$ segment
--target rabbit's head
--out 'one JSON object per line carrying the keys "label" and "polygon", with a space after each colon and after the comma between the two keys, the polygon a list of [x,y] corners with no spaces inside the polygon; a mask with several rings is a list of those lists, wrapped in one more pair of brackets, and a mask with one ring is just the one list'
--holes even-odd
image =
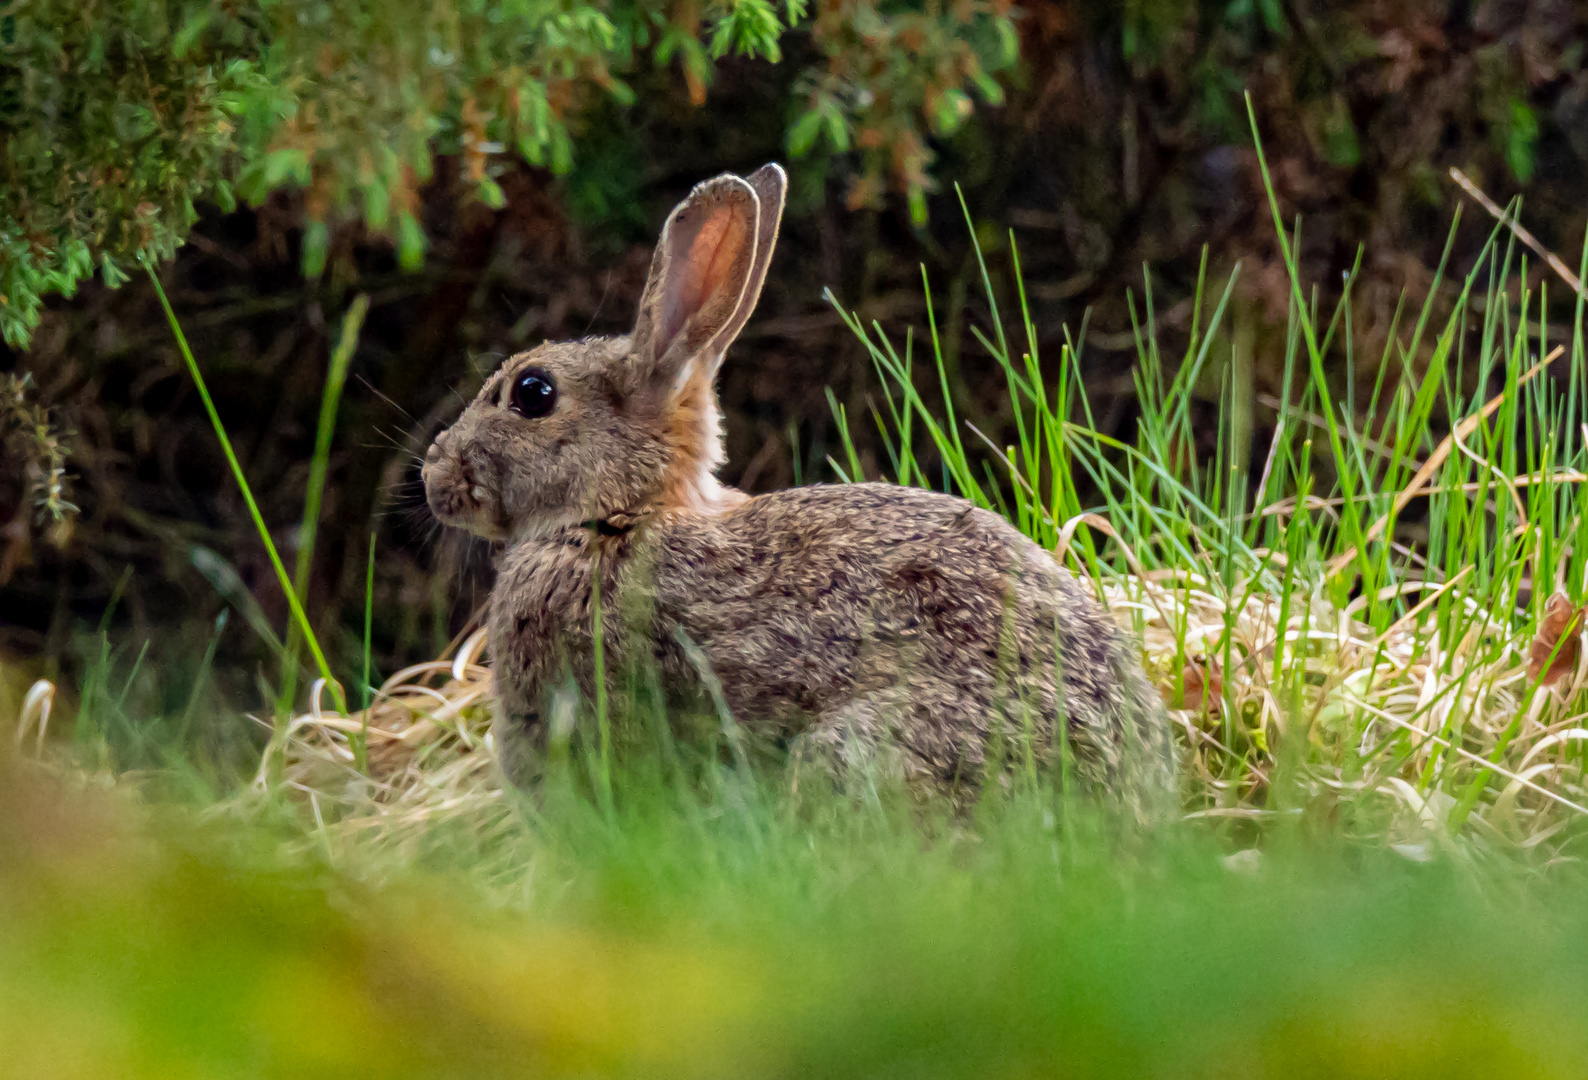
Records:
{"label": "rabbit's head", "polygon": [[452,427],[439,434],[427,453],[422,473],[430,508],[441,521],[496,539],[518,539],[572,523],[621,521],[665,509],[708,510],[732,499],[713,475],[723,456],[714,380],[726,349],[742,329],[757,301],[777,237],[787,183],[782,169],[771,163],[745,179],[728,173],[700,184],[671,212],[656,248],[634,331],[627,336],[545,344],[504,361]]}

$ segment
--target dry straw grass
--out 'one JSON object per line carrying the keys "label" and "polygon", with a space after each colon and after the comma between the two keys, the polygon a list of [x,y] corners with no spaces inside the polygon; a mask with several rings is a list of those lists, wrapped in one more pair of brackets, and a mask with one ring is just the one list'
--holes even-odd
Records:
{"label": "dry straw grass", "polygon": [[[279,743],[264,755],[249,798],[267,794],[274,784],[272,769],[280,763],[281,783],[304,798],[323,832],[398,842],[443,817],[497,817],[504,802],[490,738],[490,672],[483,659],[485,630],[471,634],[451,655],[398,671],[380,687],[368,709],[347,716],[325,708],[323,679],[313,684],[309,711],[290,720]],[[354,740],[367,740],[367,773],[358,769]]]}
{"label": "dry straw grass", "polygon": [[[1359,604],[1337,608],[1319,595],[1294,597],[1282,625],[1280,598],[1259,593],[1234,604],[1191,575],[1163,573],[1110,585],[1111,601],[1142,611],[1148,662],[1169,697],[1179,648],[1175,621],[1183,621],[1190,670],[1183,708],[1170,710],[1183,744],[1194,816],[1262,816],[1275,749],[1296,739],[1315,794],[1332,793],[1392,799],[1401,811],[1398,829],[1447,836],[1458,800],[1452,793],[1487,773],[1493,777],[1464,826],[1509,845],[1534,846],[1555,834],[1586,810],[1582,760],[1572,744],[1588,738],[1583,716],[1568,706],[1588,681],[1588,658],[1581,653],[1569,676],[1549,689],[1528,674],[1530,637],[1521,629],[1480,611],[1455,580],[1429,593],[1422,603],[1380,635],[1356,617]],[[1460,641],[1441,641],[1430,603],[1440,591],[1472,609],[1473,627]],[[1306,653],[1301,693],[1286,701],[1290,688],[1275,684],[1272,657],[1282,635],[1287,649]],[[1359,774],[1348,780],[1347,759],[1362,763]],[[1224,667],[1226,639],[1237,662]]]}
{"label": "dry straw grass", "polygon": [[[1543,688],[1528,673],[1529,638],[1522,627],[1474,610],[1473,628],[1461,641],[1440,641],[1431,602],[1441,593],[1472,607],[1457,580],[1433,590],[1386,633],[1376,634],[1356,617],[1357,603],[1337,609],[1319,594],[1290,598],[1254,593],[1236,601],[1189,572],[1110,576],[1104,597],[1123,624],[1141,620],[1146,663],[1169,701],[1182,755],[1188,818],[1263,818],[1276,813],[1267,803],[1275,753],[1288,742],[1301,748],[1303,785],[1313,799],[1378,801],[1393,812],[1389,839],[1416,858],[1454,834],[1478,835],[1509,849],[1542,845],[1588,809],[1581,758],[1572,748],[1588,738],[1588,718],[1567,706],[1588,684],[1588,652],[1578,650],[1575,668],[1553,688]],[[386,681],[368,712],[346,717],[324,709],[317,684],[311,709],[292,720],[282,745],[283,782],[309,804],[322,830],[395,844],[440,818],[497,820],[504,808],[488,727],[490,680],[483,630],[472,635],[449,657],[407,668]],[[1275,682],[1272,656],[1282,635],[1287,653],[1305,653],[1304,679]],[[1458,790],[1487,773],[1492,777],[1463,821],[1453,821]],[[368,776],[357,769],[353,740],[368,733]],[[1176,656],[1190,658],[1177,672]],[[263,766],[256,786],[268,783]]]}

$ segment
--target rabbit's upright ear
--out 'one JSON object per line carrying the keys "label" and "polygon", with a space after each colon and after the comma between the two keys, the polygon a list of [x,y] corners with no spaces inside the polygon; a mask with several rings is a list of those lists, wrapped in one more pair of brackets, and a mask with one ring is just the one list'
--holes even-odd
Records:
{"label": "rabbit's upright ear", "polygon": [[758,195],[751,185],[737,176],[726,174],[699,184],[669,216],[654,255],[632,341],[630,362],[642,378],[674,379],[693,358],[718,352],[722,338],[737,314],[757,258]]}
{"label": "rabbit's upright ear", "polygon": [[708,361],[707,375],[714,378],[727,349],[740,333],[757,305],[777,241],[786,196],[787,180],[784,170],[777,163],[768,163],[747,177],[747,181],[757,195],[758,211],[754,260],[737,309],[717,340],[713,344],[714,351]]}

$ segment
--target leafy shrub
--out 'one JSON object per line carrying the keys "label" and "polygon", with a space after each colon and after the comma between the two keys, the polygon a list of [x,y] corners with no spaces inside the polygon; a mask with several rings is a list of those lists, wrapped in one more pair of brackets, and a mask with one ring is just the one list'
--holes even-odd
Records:
{"label": "leafy shrub", "polygon": [[[304,270],[312,276],[324,269],[332,220],[351,217],[393,237],[403,266],[420,263],[427,243],[418,213],[418,190],[431,176],[437,154],[456,155],[477,199],[498,208],[505,198],[495,179],[511,155],[561,173],[573,162],[570,120],[602,94],[624,105],[634,96],[622,77],[644,59],[678,67],[691,100],[704,101],[716,61],[730,53],[778,62],[782,37],[806,18],[806,0],[517,0],[454,0],[418,8],[404,0],[17,0],[0,20],[0,331],[12,346],[26,345],[45,293],[70,293],[96,269],[110,286],[125,280],[127,262],[170,257],[195,219],[195,202],[259,201],[285,186],[305,191]],[[972,94],[996,103],[1002,94],[992,74],[1016,58],[1010,0],[880,4],[871,0],[824,0],[807,29],[825,63],[802,76],[789,139],[791,152],[859,150],[864,162],[855,200],[874,201],[888,176],[909,192],[920,217],[931,157],[926,134],[951,132],[973,111]]]}

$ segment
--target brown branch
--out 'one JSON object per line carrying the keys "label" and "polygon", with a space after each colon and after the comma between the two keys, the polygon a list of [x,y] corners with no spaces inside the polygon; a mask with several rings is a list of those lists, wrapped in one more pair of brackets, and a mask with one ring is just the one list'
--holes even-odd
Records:
{"label": "brown branch", "polygon": [[1571,288],[1576,294],[1588,298],[1581,281],[1562,260],[1544,247],[1528,230],[1501,208],[1480,189],[1459,168],[1453,167],[1449,171],[1451,178],[1474,200],[1500,222],[1506,225],[1521,242],[1540,256]]}

